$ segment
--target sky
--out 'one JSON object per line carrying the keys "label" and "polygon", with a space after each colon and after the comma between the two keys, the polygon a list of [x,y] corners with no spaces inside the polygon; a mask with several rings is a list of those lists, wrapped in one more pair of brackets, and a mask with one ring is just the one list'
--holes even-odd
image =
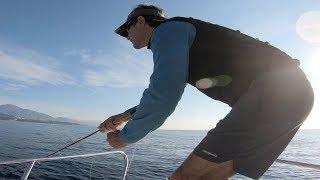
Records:
{"label": "sky", "polygon": [[[144,90],[147,86],[153,68],[152,54],[148,49],[135,50],[129,41],[113,33],[117,26],[124,22],[129,12],[137,5],[141,3],[153,4],[163,8],[167,17],[180,16],[197,18],[206,21],[235,29],[276,46],[291,56],[301,61],[301,67],[305,72],[314,89],[315,95],[314,108],[301,128],[308,129],[320,129],[320,78],[320,6],[319,0],[306,0],[302,1],[282,0],[259,1],[255,0],[231,1],[216,0],[198,1],[177,0],[173,1],[142,1],[70,0],[66,1],[32,0],[27,1],[11,0],[0,0],[0,104],[10,104],[48,114],[54,117],[66,117],[76,119],[92,125],[97,125],[109,116],[120,113],[129,108],[138,104]],[[218,101],[212,100],[188,85],[175,111],[167,120],[161,129],[196,130],[207,130],[215,127],[216,123],[230,111],[230,107]]]}

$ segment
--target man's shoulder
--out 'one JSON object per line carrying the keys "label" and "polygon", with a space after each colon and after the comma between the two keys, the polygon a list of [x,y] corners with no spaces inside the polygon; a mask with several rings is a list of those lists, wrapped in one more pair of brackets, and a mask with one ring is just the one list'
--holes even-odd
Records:
{"label": "man's shoulder", "polygon": [[182,21],[179,19],[173,18],[171,18],[166,21],[162,23],[155,29],[155,33],[159,35],[164,33],[165,34],[170,33],[170,34],[174,33],[178,33],[182,31],[188,31],[194,29],[194,26],[190,23],[186,21]]}
{"label": "man's shoulder", "polygon": [[166,26],[176,26],[191,25],[189,24],[193,25],[190,23],[190,19],[193,19],[191,18],[176,16],[177,17],[172,17],[168,19],[167,19],[162,23],[158,26],[168,25]]}
{"label": "man's shoulder", "polygon": [[165,21],[165,22],[161,24],[157,27],[154,30],[151,40],[151,50],[162,45],[166,45],[166,47],[169,43],[171,45],[176,44],[180,41],[184,41],[189,38],[194,37],[196,32],[196,28],[191,24],[187,22],[179,21]]}

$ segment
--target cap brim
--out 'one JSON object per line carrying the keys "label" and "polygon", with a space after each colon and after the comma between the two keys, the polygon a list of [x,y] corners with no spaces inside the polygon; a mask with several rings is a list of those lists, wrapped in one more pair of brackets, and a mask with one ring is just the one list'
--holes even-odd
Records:
{"label": "cap brim", "polygon": [[119,27],[115,30],[115,33],[119,34],[120,36],[127,37],[128,35],[126,26],[127,22],[124,23]]}
{"label": "cap brim", "polygon": [[124,23],[114,31],[121,36],[126,37],[128,36],[127,29],[127,25],[128,21],[134,17],[143,16],[154,16],[154,18],[156,21],[158,17],[159,18],[163,21],[165,18],[164,14],[155,9],[135,9],[129,14],[125,23]]}

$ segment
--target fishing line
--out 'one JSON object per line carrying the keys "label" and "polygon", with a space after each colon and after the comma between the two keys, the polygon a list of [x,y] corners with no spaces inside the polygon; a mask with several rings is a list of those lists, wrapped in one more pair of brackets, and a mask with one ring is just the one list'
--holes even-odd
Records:
{"label": "fishing line", "polygon": [[[96,131],[91,133],[84,137],[70,144],[69,144],[66,146],[46,156],[47,157],[49,157],[57,153],[61,154],[60,153],[61,151],[81,141],[95,134],[101,130],[96,130]],[[85,172],[81,167],[75,166],[78,168],[83,172]],[[90,179],[91,177],[91,168],[90,170]],[[72,161],[70,162],[73,164],[74,164]],[[91,164],[92,166],[92,163]]]}
{"label": "fishing line", "polygon": [[90,180],[91,180],[91,173],[93,165],[93,163],[94,159],[92,159],[90,167],[89,176]]}
{"label": "fishing line", "polygon": [[[86,169],[78,164],[77,162],[76,164],[76,160],[69,160],[69,161],[72,165],[74,167],[77,169],[78,169],[84,174],[88,174]],[[67,134],[67,139],[64,143],[63,141],[64,146],[66,144],[68,144],[74,141],[75,140],[71,138],[69,133],[65,133]],[[66,126],[63,126],[63,128],[68,128],[62,130],[63,132],[70,131],[70,127]],[[61,156],[64,154],[61,150],[59,153],[58,151],[56,155]],[[59,143],[59,146],[57,144],[56,148],[57,147],[62,146],[62,143]],[[94,158],[91,163],[91,164],[95,163]],[[70,152],[73,150],[69,149]],[[40,164],[40,162],[36,162],[39,164]],[[91,179],[91,176],[90,177]]]}

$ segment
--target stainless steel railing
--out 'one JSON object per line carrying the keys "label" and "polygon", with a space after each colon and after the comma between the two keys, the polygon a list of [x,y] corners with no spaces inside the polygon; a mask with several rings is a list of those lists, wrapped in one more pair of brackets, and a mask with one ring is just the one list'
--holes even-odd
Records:
{"label": "stainless steel railing", "polygon": [[28,177],[33,167],[36,162],[50,161],[57,160],[72,158],[88,157],[104,155],[113,154],[120,154],[124,157],[125,163],[124,171],[122,175],[122,180],[125,180],[126,174],[127,176],[128,167],[129,163],[127,155],[122,151],[109,151],[105,152],[96,153],[88,154],[74,155],[68,156],[50,157],[43,158],[27,159],[21,159],[9,161],[4,161],[0,162],[0,165],[4,165],[15,164],[31,162],[21,178],[21,180],[27,180]]}

